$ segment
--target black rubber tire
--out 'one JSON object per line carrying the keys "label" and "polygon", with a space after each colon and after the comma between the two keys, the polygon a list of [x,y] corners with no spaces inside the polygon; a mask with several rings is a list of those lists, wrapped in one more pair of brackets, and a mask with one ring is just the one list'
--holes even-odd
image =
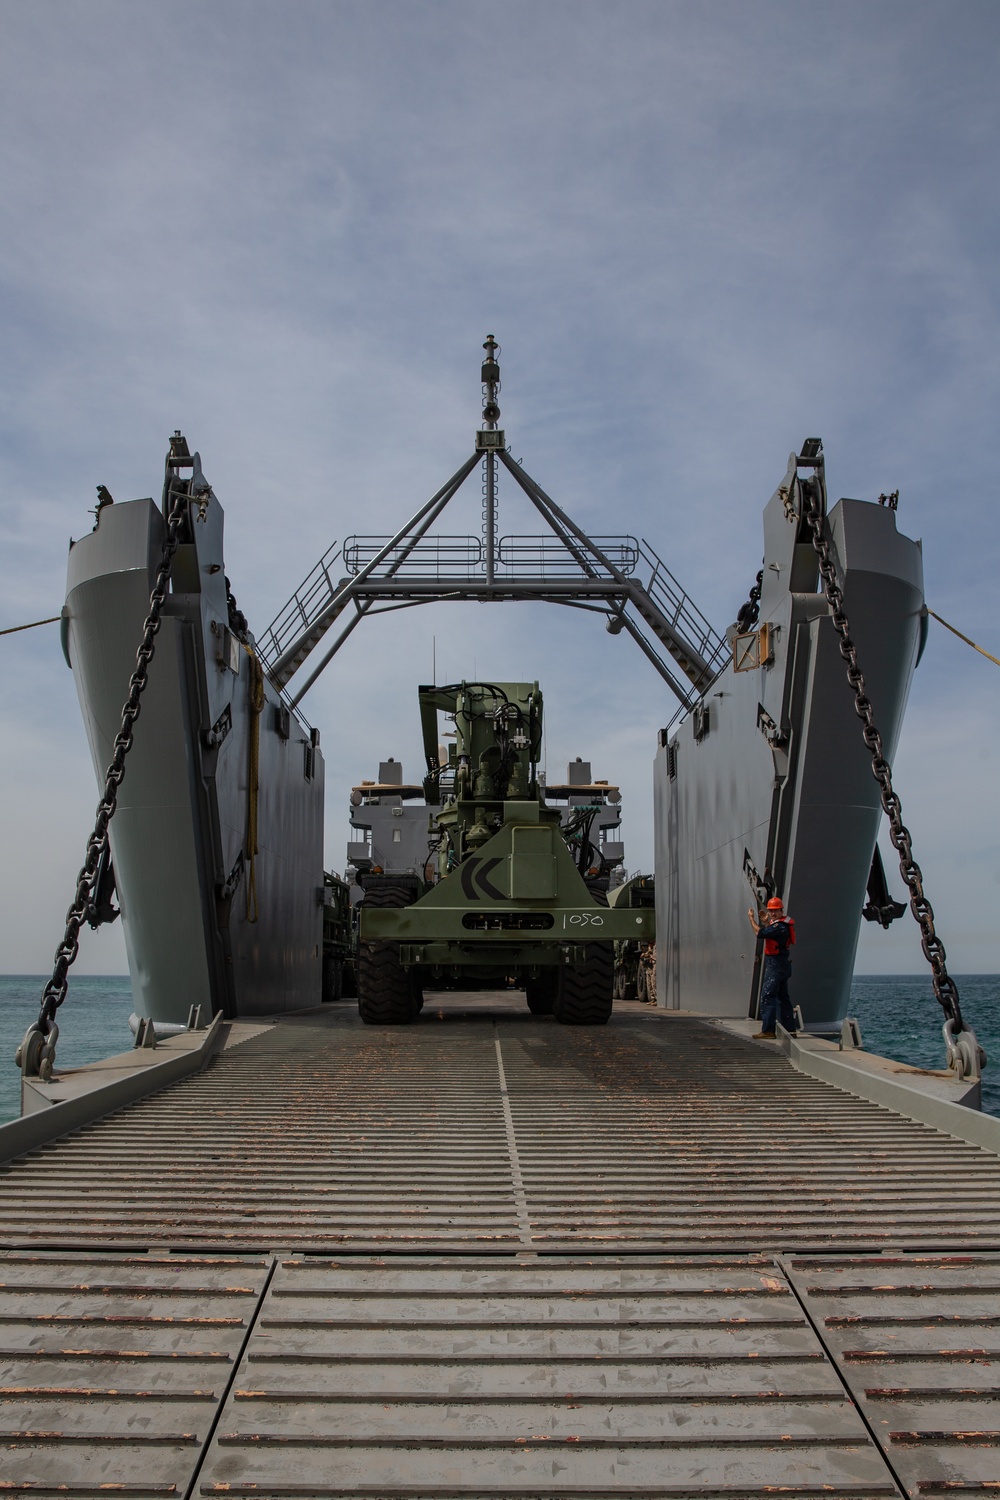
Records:
{"label": "black rubber tire", "polygon": [[336,1003],[342,998],[343,988],[343,963],[341,959],[324,953],[322,961],[322,1003]]}
{"label": "black rubber tire", "polygon": [[[360,941],[357,966],[357,987],[359,1015],[364,1023],[370,1025],[401,1025],[413,1023],[419,1013],[422,997],[412,975],[399,963],[399,944],[389,940]],[[365,902],[375,908],[397,908],[412,904],[412,892],[387,886],[366,891]]]}
{"label": "black rubber tire", "polygon": [[614,957],[612,943],[588,944],[588,958],[584,966],[563,968],[559,973],[559,982],[553,1013],[558,1023],[570,1025],[605,1025],[612,1014],[614,981]]}
{"label": "black rubber tire", "polygon": [[614,1001],[633,1001],[637,998],[635,981],[629,978],[627,970],[623,964],[618,964],[615,969],[614,990]]}
{"label": "black rubber tire", "polygon": [[558,985],[559,971],[553,968],[534,978],[528,978],[525,983],[525,993],[529,1012],[538,1015],[550,1015],[553,1011]]}
{"label": "black rubber tire", "polygon": [[418,1013],[413,994],[413,988],[409,975],[399,962],[397,944],[389,941],[371,941],[360,944],[358,971],[358,1009],[362,1021],[370,1025],[398,1025],[411,1023]]}

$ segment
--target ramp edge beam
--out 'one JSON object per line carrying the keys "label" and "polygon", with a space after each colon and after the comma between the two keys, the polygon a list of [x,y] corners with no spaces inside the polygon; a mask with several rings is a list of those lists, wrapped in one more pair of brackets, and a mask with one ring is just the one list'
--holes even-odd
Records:
{"label": "ramp edge beam", "polygon": [[[37,1148],[104,1117],[127,1105],[204,1069],[222,1043],[223,1017],[218,1013],[200,1037],[198,1044],[154,1061],[108,1083],[100,1083],[75,1097],[38,1109],[0,1127],[0,1164],[5,1164]],[[160,1044],[164,1049],[177,1038]]]}

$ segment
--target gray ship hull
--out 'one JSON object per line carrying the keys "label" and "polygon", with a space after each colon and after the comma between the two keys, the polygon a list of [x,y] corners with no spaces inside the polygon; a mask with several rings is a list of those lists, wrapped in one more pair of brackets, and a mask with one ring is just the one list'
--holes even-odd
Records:
{"label": "gray ship hull", "polygon": [[[730,1017],[756,1014],[760,954],[746,913],[765,894],[781,895],[798,928],[791,990],[808,1029],[836,1028],[846,1012],[865,895],[881,813],[879,793],[827,604],[817,587],[817,557],[795,519],[786,517],[787,484],[773,496],[764,513],[765,551],[759,624],[767,626],[768,663],[739,671],[730,663],[706,694],[703,713],[690,715],[673,735],[662,734],[654,765],[659,1005]],[[896,531],[894,511],[866,502],[842,499],[830,512],[830,525],[846,610],[887,756],[893,756],[925,627],[921,547]],[[751,662],[753,641],[743,637]]]}
{"label": "gray ship hull", "polygon": [[[178,554],[110,837],[137,1017],[150,1017],[164,1029],[185,1025],[191,1005],[202,1006],[202,1017],[271,1014],[319,1003],[321,986],[324,766],[308,727],[286,710],[269,682],[259,717],[252,711],[252,654],[230,628],[223,555],[223,511],[215,496],[190,502],[189,537]],[[95,531],[71,546],[63,624],[64,645],[75,679],[96,774],[103,787],[161,552],[165,521],[152,500],[106,506]],[[256,717],[256,854],[249,849],[251,750]]]}
{"label": "gray ship hull", "polygon": [[[200,498],[191,500],[186,539],[180,550],[111,836],[137,1014],[166,1027],[184,1026],[191,1005],[230,1017],[265,1014],[317,1004],[321,996],[324,774],[317,736],[282,699],[229,605],[224,571],[222,511],[194,457]],[[761,960],[746,908],[777,892],[798,923],[792,992],[810,1029],[835,1028],[845,1012],[880,811],[878,792],[824,596],[817,592],[817,558],[789,499],[796,484],[794,465],[764,513],[765,552],[759,626],[734,643],[734,657],[673,735],[663,731],[653,770],[659,1005],[723,1017],[755,1014]],[[94,532],[71,547],[64,634],[100,783],[111,755],[163,539],[164,519],[152,500],[105,507]],[[894,752],[925,623],[920,546],[897,532],[892,510],[844,499],[830,513],[831,534],[850,622],[887,754]],[[252,710],[255,673],[265,698],[259,718]],[[250,851],[253,804],[257,804],[257,853]],[[260,791],[251,791],[255,758]]]}

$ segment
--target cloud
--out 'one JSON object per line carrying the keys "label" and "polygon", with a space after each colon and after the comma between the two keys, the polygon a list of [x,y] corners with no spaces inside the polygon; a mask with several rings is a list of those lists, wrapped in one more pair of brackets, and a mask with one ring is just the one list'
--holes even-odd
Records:
{"label": "cloud", "polygon": [[[487,330],[502,340],[504,423],[514,450],[541,484],[590,530],[644,534],[719,628],[732,618],[760,563],[760,509],[805,434],[825,437],[834,496],[901,487],[901,528],[924,539],[928,596],[935,608],[996,651],[994,484],[990,448],[997,397],[996,92],[991,69],[1000,22],[994,5],[729,3],[466,3],[132,3],[5,2],[0,80],[0,149],[5,183],[0,240],[0,303],[6,334],[0,393],[4,624],[58,612],[67,537],[86,530],[96,483],[122,498],[158,493],[167,433],[185,429],[226,507],[228,567],[240,603],[260,631],[334,537],[391,532],[466,456],[479,413],[478,355]],[[623,788],[629,864],[649,866],[653,737],[673,703],[635,649],[572,611],[440,606],[364,625],[305,703],[328,754],[328,862],[341,863],[348,787],[384,753],[418,763],[415,684],[428,674],[433,639],[449,673],[539,677],[546,695],[552,764],[580,753]],[[70,680],[52,633],[2,638],[4,812],[21,854],[4,873],[1,967],[31,971],[47,964],[80,858],[94,790]],[[998,741],[994,670],[957,642],[934,639],[915,682],[898,772],[957,967],[1000,970],[987,834],[997,803],[980,747]],[[895,931],[862,935],[861,967],[919,963]],[[501,493],[502,529],[535,529],[508,486]],[[479,532],[474,482],[451,527]]]}

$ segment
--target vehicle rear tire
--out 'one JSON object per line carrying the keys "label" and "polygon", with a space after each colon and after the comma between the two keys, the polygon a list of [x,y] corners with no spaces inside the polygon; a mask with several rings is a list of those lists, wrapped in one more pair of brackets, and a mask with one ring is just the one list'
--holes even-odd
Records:
{"label": "vehicle rear tire", "polygon": [[343,964],[341,959],[324,953],[322,960],[322,1003],[336,1003],[342,998],[343,986]]}
{"label": "vehicle rear tire", "polygon": [[[389,940],[368,940],[359,943],[356,977],[359,1015],[366,1025],[400,1025],[413,1023],[418,1014],[423,999],[414,977],[399,962],[399,944]],[[405,888],[382,886],[366,891],[365,903],[374,908],[398,908],[412,904],[413,894]]]}
{"label": "vehicle rear tire", "polygon": [[566,967],[559,972],[559,981],[553,1012],[558,1023],[570,1025],[596,1025],[607,1024],[613,1010],[614,966],[613,945],[609,943],[588,944],[588,957],[585,965],[580,967]]}
{"label": "vehicle rear tire", "polygon": [[545,1015],[552,1014],[558,989],[559,971],[553,968],[534,978],[528,978],[525,982],[525,992],[528,1009],[532,1014]]}
{"label": "vehicle rear tire", "polygon": [[615,968],[614,991],[615,1002],[636,1000],[636,982],[630,979],[624,964],[620,964]]}

